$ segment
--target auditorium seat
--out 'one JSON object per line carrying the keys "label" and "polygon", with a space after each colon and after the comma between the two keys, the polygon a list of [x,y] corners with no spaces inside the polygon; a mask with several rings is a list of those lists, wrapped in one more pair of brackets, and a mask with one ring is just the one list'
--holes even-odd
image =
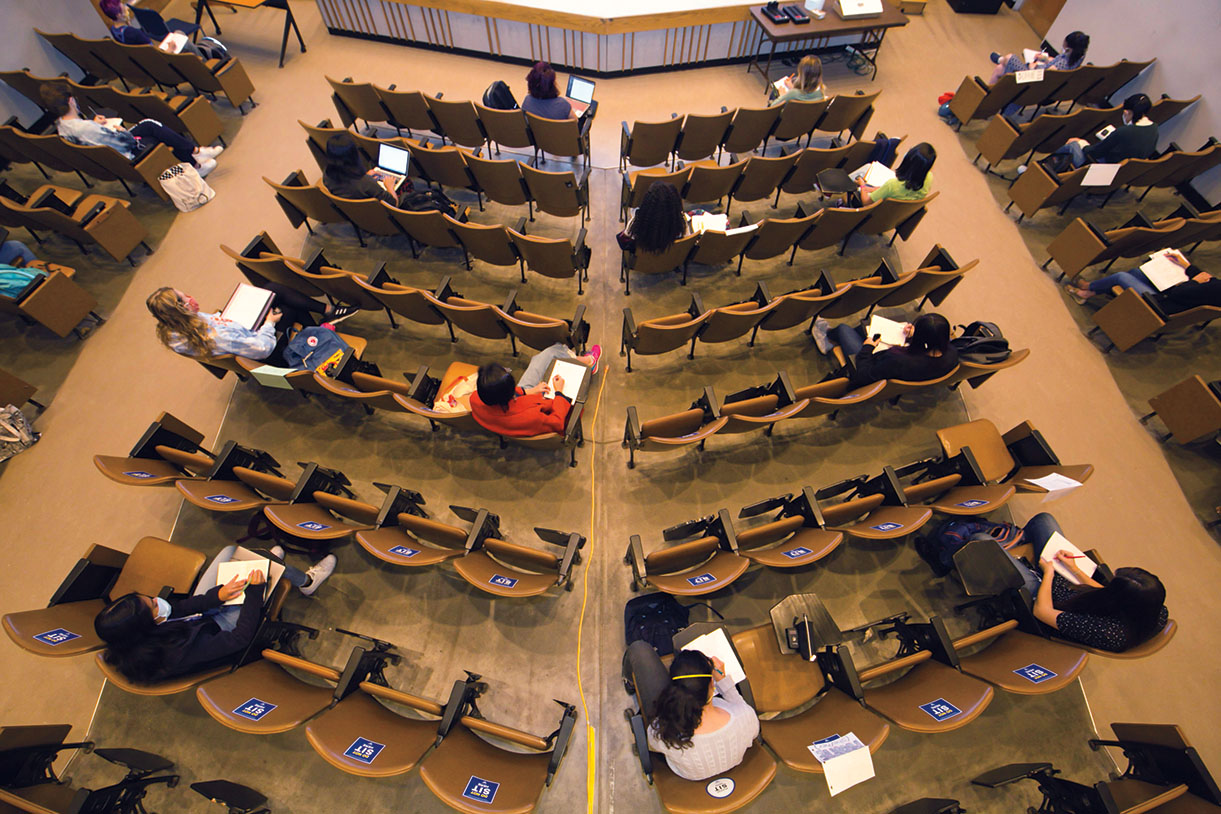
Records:
{"label": "auditorium seat", "polygon": [[676,115],[667,120],[660,122],[646,122],[634,121],[630,129],[626,121],[622,121],[619,167],[620,172],[626,172],[628,166],[650,167],[667,164],[679,137],[685,118]]}
{"label": "auditorium seat", "polygon": [[444,100],[439,97],[425,97],[430,111],[440,127],[446,139],[456,145],[468,148],[477,148],[485,145],[488,138],[472,103],[466,100]]}
{"label": "auditorium seat", "polygon": [[723,107],[720,113],[708,115],[700,114],[688,114],[683,117],[683,123],[674,150],[674,158],[684,161],[699,161],[710,157],[718,151],[734,113]]}
{"label": "auditorium seat", "polygon": [[590,197],[589,192],[589,167],[584,167],[579,175],[573,170],[556,172],[541,170],[526,164],[520,164],[520,169],[524,182],[535,207],[540,211],[558,217],[581,217],[582,223],[589,220]]}
{"label": "auditorium seat", "polygon": [[741,107],[736,109],[721,143],[721,148],[718,154],[718,160],[725,151],[729,152],[733,161],[739,156],[751,153],[762,146],[774,128],[780,116],[781,106],[755,108]]}
{"label": "auditorium seat", "polygon": [[593,251],[586,243],[587,232],[583,226],[575,238],[550,238],[525,234],[525,226],[520,221],[517,228],[508,230],[509,236],[517,252],[521,265],[523,283],[527,282],[524,271],[528,269],[551,279],[570,279],[575,276],[578,281],[578,296],[584,293],[583,285],[589,278],[589,267]]}
{"label": "auditorium seat", "polygon": [[503,110],[487,107],[476,102],[474,106],[479,120],[495,153],[499,155],[502,146],[518,150],[533,149],[534,141],[523,111],[519,109]]}
{"label": "auditorium seat", "polygon": [[783,180],[792,170],[797,160],[797,155],[792,155],[768,158],[751,154],[740,179],[731,192],[725,211],[728,216],[732,207],[733,201],[750,202],[770,199]]}
{"label": "auditorium seat", "polygon": [[807,101],[795,99],[788,100],[781,105],[781,114],[767,140],[765,140],[762,152],[765,154],[770,140],[774,139],[778,142],[799,141],[802,136],[807,137],[807,147],[814,131],[818,126],[833,98],[831,97],[816,101]]}
{"label": "auditorium seat", "polygon": [[626,425],[622,444],[629,449],[628,468],[635,468],[634,455],[637,450],[648,452],[670,450],[696,445],[702,450],[707,439],[721,430],[729,419],[719,415],[715,394],[710,387],[706,387],[703,395],[686,411],[641,422],[633,405],[628,407]]}
{"label": "auditorium seat", "polygon": [[685,286],[689,259],[695,251],[699,235],[690,234],[676,240],[661,252],[634,251],[622,250],[620,279],[625,285],[625,295],[630,295],[630,277],[633,270],[640,274],[664,274],[682,268],[681,284]]}
{"label": "auditorium seat", "polygon": [[[535,527],[535,532],[542,541],[562,548],[562,553],[558,555],[494,537],[487,537],[454,561],[455,570],[470,585],[492,595],[509,598],[523,598],[541,595],[554,586],[569,591],[573,589],[572,570],[580,561],[579,549],[585,545],[585,538],[580,535]],[[464,507],[451,507],[460,516],[469,520],[477,518],[474,510],[458,511]]]}

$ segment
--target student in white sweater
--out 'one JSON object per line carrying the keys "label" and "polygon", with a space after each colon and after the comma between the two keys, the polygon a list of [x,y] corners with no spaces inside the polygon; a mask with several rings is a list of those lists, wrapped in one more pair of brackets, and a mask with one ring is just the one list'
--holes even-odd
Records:
{"label": "student in white sweater", "polygon": [[681,778],[697,781],[723,774],[739,764],[759,733],[759,722],[754,709],[742,698],[732,680],[726,677],[722,662],[697,651],[679,651],[667,672],[652,647],[638,640],[629,647],[628,660],[634,675],[640,702],[649,720],[648,741],[650,749],[664,756],[670,769]]}

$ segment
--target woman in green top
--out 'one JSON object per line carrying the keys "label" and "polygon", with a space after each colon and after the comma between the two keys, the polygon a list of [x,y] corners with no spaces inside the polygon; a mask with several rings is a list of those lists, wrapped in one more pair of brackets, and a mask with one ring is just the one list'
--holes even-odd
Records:
{"label": "woman in green top", "polygon": [[825,98],[825,88],[821,82],[822,68],[820,59],[813,55],[807,55],[800,60],[797,71],[788,77],[790,89],[770,102],[768,106],[775,106],[789,100],[804,101],[820,101]]}
{"label": "woman in green top", "polygon": [[895,178],[889,180],[878,187],[870,187],[864,181],[864,177],[858,179],[861,200],[863,205],[889,198],[901,200],[916,200],[926,197],[930,192],[932,184],[932,175],[930,171],[936,157],[935,149],[929,143],[920,143],[908,151],[895,173]]}

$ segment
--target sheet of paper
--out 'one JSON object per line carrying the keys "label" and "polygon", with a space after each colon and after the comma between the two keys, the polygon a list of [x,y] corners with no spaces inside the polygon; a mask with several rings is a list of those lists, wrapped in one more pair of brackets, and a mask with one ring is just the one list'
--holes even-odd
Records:
{"label": "sheet of paper", "polygon": [[756,223],[754,224],[750,224],[731,229],[725,231],[726,236],[730,236],[757,230],[760,224]]}
{"label": "sheet of paper", "polygon": [[869,749],[851,732],[846,735],[823,742],[808,745],[809,750],[822,765],[831,796],[835,796],[841,792],[875,776],[875,773]]}
{"label": "sheet of paper", "polygon": [[[267,578],[270,565],[270,560],[263,558],[246,560],[232,560],[218,564],[217,579],[217,584],[224,585],[236,577],[243,579],[248,579],[250,574],[255,571],[261,571]],[[244,603],[244,593],[224,603],[226,605],[239,605]]]}
{"label": "sheet of paper", "polygon": [[1140,269],[1152,285],[1159,291],[1163,291],[1173,286],[1188,280],[1188,276],[1185,269],[1170,259],[1168,255],[1172,250],[1166,249],[1150,255],[1150,260],[1141,265]]}
{"label": "sheet of paper", "polygon": [[1057,553],[1062,552],[1073,556],[1079,569],[1089,577],[1094,575],[1097,565],[1078,548],[1058,532],[1054,532],[1045,545],[1039,559],[1052,562],[1056,572],[1074,584],[1080,584],[1079,579],[1063,564],[1054,558]]}
{"label": "sheet of paper", "polygon": [[1044,69],[1040,68],[1018,71],[1014,73],[1015,81],[1018,84],[1032,83],[1041,81],[1044,77]]}
{"label": "sheet of paper", "polygon": [[849,177],[856,181],[863,177],[867,185],[873,187],[879,187],[887,181],[895,177],[894,171],[878,162],[872,162],[861,167],[849,174]]}
{"label": "sheet of paper", "polygon": [[1037,56],[1043,52],[1033,49],[1025,48],[1023,51],[1023,60],[1025,64],[1030,64],[1035,58]]}
{"label": "sheet of paper", "polygon": [[1026,482],[1047,491],[1042,502],[1048,502],[1055,500],[1080,487],[1081,483],[1057,473],[1053,473],[1043,477],[1027,479]]}
{"label": "sheet of paper", "polygon": [[105,127],[114,130],[124,130],[122,118],[106,118],[104,124]]}
{"label": "sheet of paper", "polygon": [[284,378],[289,374],[296,371],[292,368],[280,367],[269,365],[263,365],[251,370],[253,376],[262,385],[279,389],[285,389],[292,390],[292,385]]}
{"label": "sheet of paper", "polygon": [[719,628],[714,631],[696,638],[682,648],[684,650],[698,650],[707,656],[719,658],[723,662],[726,675],[736,684],[740,682],[746,678],[744,671],[734,652],[724,629]]}
{"label": "sheet of paper", "polygon": [[171,31],[163,40],[159,45],[159,49],[165,52],[176,54],[181,52],[188,38],[185,34],[175,31]]}
{"label": "sheet of paper", "polygon": [[582,383],[588,372],[589,368],[574,362],[557,359],[553,364],[552,373],[552,378],[558,374],[564,381],[564,387],[559,391],[571,401],[575,401]]}
{"label": "sheet of paper", "polygon": [[793,88],[792,87],[789,76],[782,77],[773,83],[772,83],[778,94],[782,95]]}
{"label": "sheet of paper", "polygon": [[870,338],[877,334],[881,335],[878,346],[874,350],[875,354],[890,347],[905,346],[907,339],[906,329],[910,326],[905,322],[897,322],[875,314],[871,318],[866,330],[866,338]]}
{"label": "sheet of paper", "polygon": [[707,230],[725,231],[728,226],[728,216],[724,214],[701,214],[690,217],[692,231],[696,233],[702,233]]}
{"label": "sheet of paper", "polygon": [[264,310],[274,296],[274,292],[245,283],[239,283],[222,312],[221,317],[236,323],[251,331],[255,330],[256,324],[264,314]]}
{"label": "sheet of paper", "polygon": [[1109,186],[1115,177],[1120,165],[1116,163],[1114,164],[1095,163],[1089,165],[1086,173],[1081,182],[1082,186]]}

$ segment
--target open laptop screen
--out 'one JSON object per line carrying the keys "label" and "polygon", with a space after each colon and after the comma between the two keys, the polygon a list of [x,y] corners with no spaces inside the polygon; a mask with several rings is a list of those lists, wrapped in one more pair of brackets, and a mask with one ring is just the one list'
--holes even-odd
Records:
{"label": "open laptop screen", "polygon": [[408,164],[410,155],[409,151],[386,144],[381,144],[379,148],[378,163],[379,168],[398,175],[406,175],[408,171]]}
{"label": "open laptop screen", "polygon": [[596,82],[580,77],[571,74],[569,77],[566,96],[574,100],[588,104],[592,102]]}

